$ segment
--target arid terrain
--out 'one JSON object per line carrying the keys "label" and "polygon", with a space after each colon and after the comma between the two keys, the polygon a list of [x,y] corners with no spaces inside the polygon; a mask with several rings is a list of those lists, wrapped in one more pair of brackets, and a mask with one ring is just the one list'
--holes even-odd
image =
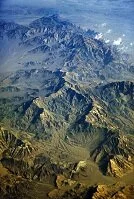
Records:
{"label": "arid terrain", "polygon": [[0,159],[0,199],[7,199],[103,199],[129,199],[134,198],[134,107],[134,62],[130,59],[128,54],[121,53],[116,47],[106,43],[103,39],[96,39],[97,32],[90,30],[86,31],[57,15],[51,15],[48,13],[42,17],[34,20],[27,25],[20,24],[6,20],[0,20],[0,44],[2,47],[0,50]]}

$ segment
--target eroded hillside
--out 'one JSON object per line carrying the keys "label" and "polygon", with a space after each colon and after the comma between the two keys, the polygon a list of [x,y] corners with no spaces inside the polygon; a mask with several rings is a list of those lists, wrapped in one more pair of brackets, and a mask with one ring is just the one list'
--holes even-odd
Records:
{"label": "eroded hillside", "polygon": [[27,26],[20,25],[10,22],[0,21],[0,43],[8,47],[6,51],[1,50],[0,98],[0,181],[1,188],[0,190],[2,199],[17,198],[36,198],[40,199],[47,198],[56,198],[60,199],[65,198],[90,198],[95,199],[104,198],[131,198],[133,190],[133,182],[134,148],[133,144],[134,138],[133,134],[134,124],[134,84],[132,67],[134,63],[124,60],[124,55],[120,54],[117,49],[107,44],[102,40],[95,39],[95,32],[89,31],[87,32],[75,26],[69,22],[61,20],[56,14],[52,16],[43,17],[34,21]]}

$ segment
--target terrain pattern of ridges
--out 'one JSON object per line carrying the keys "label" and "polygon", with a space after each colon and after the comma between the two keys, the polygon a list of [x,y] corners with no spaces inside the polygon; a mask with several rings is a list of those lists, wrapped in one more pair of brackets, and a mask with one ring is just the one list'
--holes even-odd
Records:
{"label": "terrain pattern of ridges", "polygon": [[94,37],[97,33],[90,31],[85,31],[67,21],[63,20],[57,15],[43,17],[32,22],[26,26],[4,21],[0,21],[0,45],[4,47],[0,51],[0,67],[1,71],[0,78],[0,182],[1,187],[0,191],[2,199],[29,198],[53,198],[57,199],[68,198],[90,198],[95,199],[104,198],[132,198],[133,184],[134,147],[133,144],[134,139],[133,135],[134,131],[134,91],[133,64],[130,60],[126,60],[127,55],[122,55],[116,48],[105,43],[103,39],[99,40]]}
{"label": "terrain pattern of ridges", "polygon": [[[54,16],[43,17],[34,21],[26,27],[21,25],[17,24],[11,22],[1,21],[0,25],[1,37],[0,42],[2,43],[3,49],[1,49],[1,59],[2,70],[8,71],[21,69],[25,67],[25,71],[28,68],[39,68],[44,67],[50,70],[62,69],[65,71],[72,71],[76,73],[73,79],[78,80],[84,82],[92,82],[92,84],[96,82],[106,81],[109,79],[132,79],[132,72],[130,72],[133,64],[128,62],[124,61],[124,56],[119,53],[115,48],[111,46],[106,44],[103,40],[98,40],[89,33],[93,31],[89,31],[87,32],[75,26],[69,22],[64,21],[56,15],[52,15]],[[8,67],[10,62],[10,68]]]}

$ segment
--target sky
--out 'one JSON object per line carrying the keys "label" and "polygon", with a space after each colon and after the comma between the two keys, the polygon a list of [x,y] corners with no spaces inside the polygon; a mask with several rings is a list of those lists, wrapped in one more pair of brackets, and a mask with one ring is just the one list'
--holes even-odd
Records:
{"label": "sky", "polygon": [[50,6],[54,5],[53,6],[57,3],[55,2],[59,2],[56,0],[0,0],[3,4],[14,5],[32,5],[41,6],[45,6],[45,4],[49,5]]}

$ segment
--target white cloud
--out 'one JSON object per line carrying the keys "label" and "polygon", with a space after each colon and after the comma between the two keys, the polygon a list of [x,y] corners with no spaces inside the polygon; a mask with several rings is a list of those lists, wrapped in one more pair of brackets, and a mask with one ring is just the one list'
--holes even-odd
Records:
{"label": "white cloud", "polygon": [[102,38],[104,36],[102,35],[104,34],[100,33],[96,35],[95,38],[96,39],[98,40]]}
{"label": "white cloud", "polygon": [[111,28],[110,30],[109,28],[106,33],[108,34],[112,32]]}
{"label": "white cloud", "polygon": [[105,40],[105,43],[109,43],[111,41],[109,40]]}
{"label": "white cloud", "polygon": [[122,42],[122,38],[120,37],[116,40],[114,40],[113,45],[120,45]]}
{"label": "white cloud", "polygon": [[102,27],[106,27],[108,25],[106,23],[102,23],[101,26]]}

